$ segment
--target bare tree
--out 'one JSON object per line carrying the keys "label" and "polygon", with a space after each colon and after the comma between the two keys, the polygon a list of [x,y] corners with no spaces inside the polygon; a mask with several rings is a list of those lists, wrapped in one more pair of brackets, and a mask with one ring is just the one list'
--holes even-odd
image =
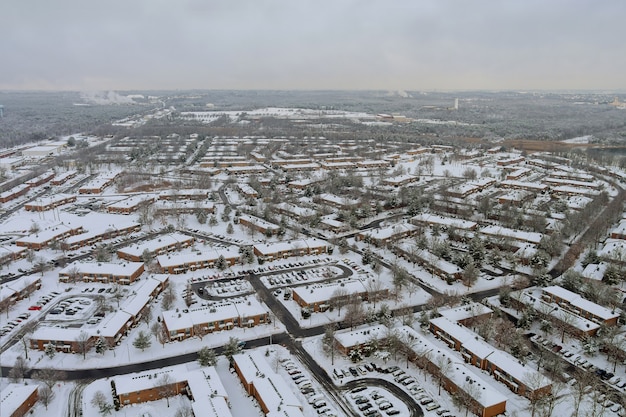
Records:
{"label": "bare tree", "polygon": [[150,328],[150,330],[152,334],[162,346],[164,348],[165,343],[169,340],[165,327],[160,323],[158,322],[154,322]]}
{"label": "bare tree", "polygon": [[194,324],[192,329],[194,337],[195,336],[197,336],[202,340],[204,336],[205,336],[210,333],[206,323],[199,323],[198,324]]}
{"label": "bare tree", "polygon": [[105,416],[112,413],[112,411],[114,408],[113,404],[109,403],[105,394],[101,391],[96,391],[93,396],[90,402],[94,407],[98,408],[101,415]]}
{"label": "bare tree", "polygon": [[465,416],[467,417],[469,410],[475,411],[477,402],[479,401],[482,394],[478,385],[470,381],[466,381],[452,396],[453,402],[457,405],[459,409],[465,409]]}
{"label": "bare tree", "polygon": [[365,319],[366,315],[362,303],[355,298],[347,305],[344,320],[345,323],[350,326],[351,329],[363,323]]}
{"label": "bare tree", "polygon": [[152,320],[153,315],[152,312],[152,307],[150,304],[146,304],[146,306],[142,309],[141,313],[141,317],[140,320],[148,326]]}
{"label": "bare tree", "polygon": [[329,301],[330,305],[338,310],[338,315],[340,315],[342,307],[347,303],[349,295],[347,291],[344,287],[339,287],[334,290]]}
{"label": "bare tree", "polygon": [[37,371],[32,374],[32,378],[42,381],[45,385],[51,388],[60,380],[65,379],[66,375],[64,371],[51,368],[44,368]]}
{"label": "bare tree", "polygon": [[19,382],[24,379],[30,368],[29,367],[26,361],[23,356],[18,356],[15,361],[14,365],[10,370],[8,375],[10,380],[13,382]]}
{"label": "bare tree", "polygon": [[554,323],[557,328],[561,331],[561,343],[564,343],[565,337],[566,332],[572,331],[574,323],[577,321],[577,318],[572,314],[562,309],[555,317]]}
{"label": "bare tree", "polygon": [[84,359],[86,358],[86,354],[89,350],[91,347],[91,339],[90,335],[86,332],[85,331],[81,331],[77,337],[75,341],[76,343],[77,352],[82,354]]}
{"label": "bare tree", "polygon": [[168,409],[170,405],[169,398],[176,395],[176,383],[173,379],[169,373],[165,373],[156,381],[155,386],[156,389],[160,398],[166,398],[167,404]]}
{"label": "bare tree", "polygon": [[524,382],[526,386],[526,391],[525,395],[528,399],[530,403],[530,407],[531,417],[534,417],[537,410],[543,400],[545,393],[541,389],[546,383],[546,379],[541,373],[537,372],[527,372],[524,376]]}
{"label": "bare tree", "polygon": [[380,279],[376,279],[370,278],[367,282],[368,300],[373,303],[373,308],[376,309],[376,302],[382,298],[381,293],[383,287]]}
{"label": "bare tree", "polygon": [[46,385],[45,385],[38,387],[38,398],[40,402],[44,405],[46,410],[48,409],[48,406],[52,400],[53,396],[53,392],[50,386]]}
{"label": "bare tree", "polygon": [[194,417],[194,415],[193,410],[191,406],[187,404],[184,404],[179,407],[176,412],[174,417]]}
{"label": "bare tree", "polygon": [[163,310],[169,310],[172,306],[176,299],[176,295],[172,286],[173,285],[169,285],[165,290],[163,293],[162,306]]}
{"label": "bare tree", "polygon": [[334,323],[330,323],[324,326],[325,331],[322,340],[322,345],[324,352],[331,354],[331,365],[334,365],[334,356],[336,349],[335,333],[337,329],[337,325]]}
{"label": "bare tree", "polygon": [[446,376],[451,370],[453,365],[449,358],[445,356],[441,355],[435,360],[436,366],[436,370],[434,375],[438,382],[438,395],[441,395],[441,389],[446,380]]}

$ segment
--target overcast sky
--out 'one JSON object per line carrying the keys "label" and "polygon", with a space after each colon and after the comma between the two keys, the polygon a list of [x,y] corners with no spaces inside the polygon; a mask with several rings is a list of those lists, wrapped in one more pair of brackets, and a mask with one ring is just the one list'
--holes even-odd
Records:
{"label": "overcast sky", "polygon": [[427,90],[578,89],[626,90],[626,1],[622,0],[457,0],[241,0],[102,0],[15,0],[3,2],[0,12],[0,89],[92,90],[183,89],[339,89]]}

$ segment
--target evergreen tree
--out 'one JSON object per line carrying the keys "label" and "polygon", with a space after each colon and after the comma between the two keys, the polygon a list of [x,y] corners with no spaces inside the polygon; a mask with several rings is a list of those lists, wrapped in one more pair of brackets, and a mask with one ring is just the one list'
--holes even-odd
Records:
{"label": "evergreen tree", "polygon": [[138,349],[140,349],[143,351],[151,346],[151,342],[150,338],[144,331],[140,331],[137,337],[133,342],[133,346]]}
{"label": "evergreen tree", "polygon": [[47,356],[51,359],[55,356],[56,352],[56,348],[55,347],[52,343],[49,343],[45,345],[45,349],[44,351]]}
{"label": "evergreen tree", "polygon": [[213,350],[205,346],[198,353],[198,361],[200,365],[206,367],[211,366],[215,366],[217,362],[217,356]]}
{"label": "evergreen tree", "polygon": [[218,269],[222,271],[226,269],[228,266],[228,264],[223,255],[220,255],[215,265]]}
{"label": "evergreen tree", "polygon": [[100,337],[96,340],[95,345],[95,349],[96,353],[100,354],[104,354],[107,348],[106,342],[105,341],[103,337]]}

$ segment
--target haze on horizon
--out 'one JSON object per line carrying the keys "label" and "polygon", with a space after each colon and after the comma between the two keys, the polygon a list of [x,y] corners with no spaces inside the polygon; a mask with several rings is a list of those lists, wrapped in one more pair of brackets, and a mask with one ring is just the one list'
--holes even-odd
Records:
{"label": "haze on horizon", "polygon": [[626,2],[621,0],[591,1],[576,0],[474,1],[435,0],[399,0],[391,2],[359,0],[269,1],[149,0],[86,2],[78,0],[4,2],[0,16],[0,57],[0,90],[79,90],[263,89],[458,90],[626,90],[626,24]]}

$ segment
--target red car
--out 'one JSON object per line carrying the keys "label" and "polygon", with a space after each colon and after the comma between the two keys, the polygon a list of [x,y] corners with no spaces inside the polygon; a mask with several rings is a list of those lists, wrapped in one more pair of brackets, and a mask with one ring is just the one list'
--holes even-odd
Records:
{"label": "red car", "polygon": [[28,310],[41,310],[42,306],[38,305],[33,305],[28,308]]}

